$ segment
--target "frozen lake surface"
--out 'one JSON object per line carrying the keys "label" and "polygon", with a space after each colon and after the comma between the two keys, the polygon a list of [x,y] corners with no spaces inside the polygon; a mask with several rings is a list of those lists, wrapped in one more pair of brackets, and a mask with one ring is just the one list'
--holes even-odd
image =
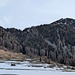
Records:
{"label": "frozen lake surface", "polygon": [[[75,75],[75,72],[63,72],[62,69],[64,68],[61,68],[61,69],[57,67],[51,68],[49,68],[49,64],[42,64],[38,63],[40,64],[31,63],[28,61],[22,61],[24,62],[16,61],[0,61],[0,75]],[[11,63],[15,63],[17,65],[15,66],[11,66]]]}

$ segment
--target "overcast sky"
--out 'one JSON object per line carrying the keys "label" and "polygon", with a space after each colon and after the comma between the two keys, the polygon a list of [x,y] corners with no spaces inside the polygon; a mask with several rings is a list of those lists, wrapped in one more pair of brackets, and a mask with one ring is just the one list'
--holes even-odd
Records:
{"label": "overcast sky", "polygon": [[75,18],[75,0],[0,0],[0,25],[6,28],[10,28],[12,27],[20,29],[23,29],[27,27],[36,26],[42,24],[48,24],[61,18]]}

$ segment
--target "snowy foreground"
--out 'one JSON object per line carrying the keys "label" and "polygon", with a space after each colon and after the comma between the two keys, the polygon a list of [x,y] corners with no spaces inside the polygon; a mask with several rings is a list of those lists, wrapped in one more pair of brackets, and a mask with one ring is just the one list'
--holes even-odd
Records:
{"label": "snowy foreground", "polygon": [[[21,61],[0,61],[0,75],[75,75],[75,72],[65,72],[64,73],[63,68],[58,68],[57,66],[52,68],[48,67],[51,65],[47,64],[42,64],[38,63],[40,64],[36,63],[31,63],[27,60],[28,61],[19,62]],[[15,63],[17,65],[15,66],[11,66],[11,63]]]}

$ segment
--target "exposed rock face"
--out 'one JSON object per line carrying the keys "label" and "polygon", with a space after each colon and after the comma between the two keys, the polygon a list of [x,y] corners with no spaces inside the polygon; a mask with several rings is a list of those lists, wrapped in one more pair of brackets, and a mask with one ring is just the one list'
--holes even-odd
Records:
{"label": "exposed rock face", "polygon": [[54,61],[65,64],[70,65],[74,65],[75,67],[75,20],[73,19],[67,18],[65,19],[61,19],[50,24],[46,24],[34,27],[24,29],[23,31],[15,29],[16,28],[6,29],[5,29],[1,27],[0,30],[0,46],[4,48],[7,48],[9,50],[20,52],[24,53],[22,54],[34,55],[47,56],[47,58],[48,58]]}

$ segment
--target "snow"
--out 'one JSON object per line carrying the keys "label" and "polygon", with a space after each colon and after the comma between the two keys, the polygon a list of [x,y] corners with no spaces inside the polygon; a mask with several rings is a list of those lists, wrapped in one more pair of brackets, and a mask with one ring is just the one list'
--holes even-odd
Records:
{"label": "snow", "polygon": [[55,71],[57,72],[53,71],[40,71],[28,70],[0,70],[0,74],[8,74],[12,75],[10,74],[23,75],[75,75],[75,72],[61,72]]}
{"label": "snow", "polygon": [[[49,66],[48,68],[49,64],[38,64],[34,63],[36,64],[31,63],[28,61],[22,61],[24,62],[16,61],[5,61],[1,62],[0,60],[0,75],[6,75],[4,74],[9,75],[13,75],[11,74],[16,75],[75,75],[75,72],[62,72],[64,71],[60,70],[60,68],[58,68],[57,66],[53,68],[49,68]],[[17,65],[15,66],[11,66],[11,63],[15,63]],[[61,68],[61,70],[62,69],[64,68]]]}
{"label": "snow", "polygon": [[45,39],[44,41],[47,43],[48,43],[48,45],[52,46],[54,48],[58,47],[57,46],[49,41],[50,40]]}

